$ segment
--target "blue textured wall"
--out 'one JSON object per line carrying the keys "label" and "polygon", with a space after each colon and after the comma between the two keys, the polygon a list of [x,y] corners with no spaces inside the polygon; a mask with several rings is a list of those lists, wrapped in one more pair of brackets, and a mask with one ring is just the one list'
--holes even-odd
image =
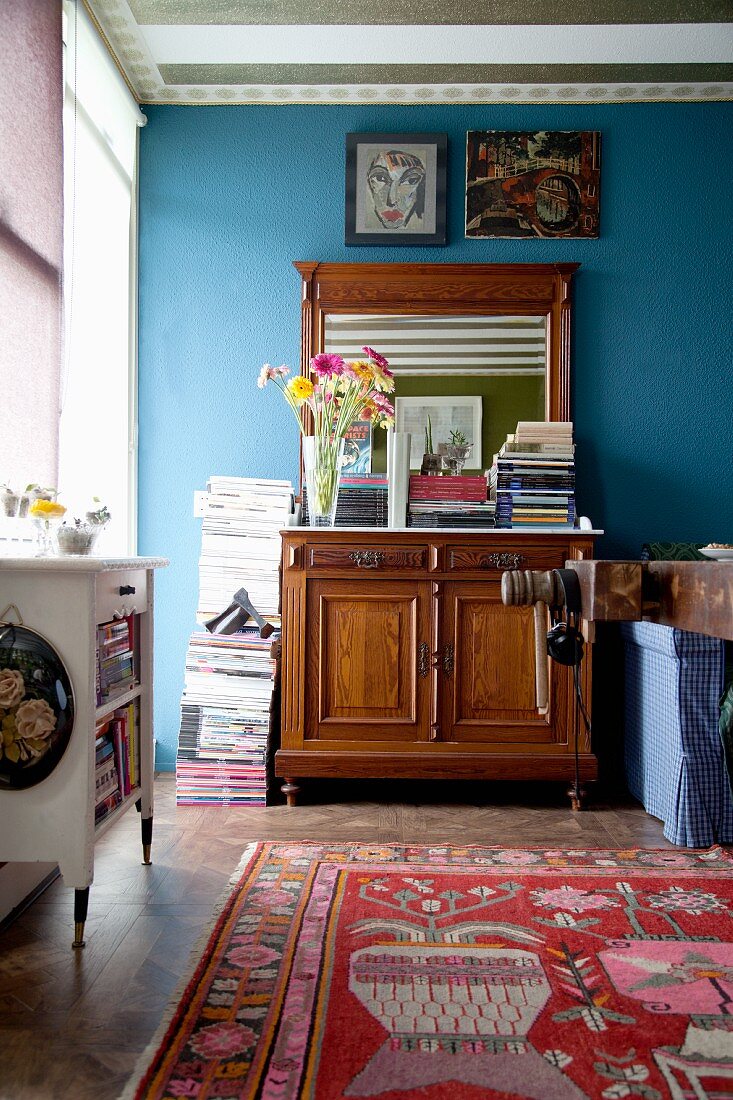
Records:
{"label": "blue textured wall", "polygon": [[[733,541],[731,331],[733,152],[730,104],[609,106],[259,107],[150,107],[141,139],[140,198],[140,552],[167,555],[172,566],[158,574],[156,709],[159,765],[173,767],[186,643],[195,617],[200,522],[192,517],[192,495],[213,474],[295,478],[297,442],[289,411],[274,392],[257,390],[254,380],[262,361],[297,363],[299,343],[299,281],[292,260],[468,262],[581,261],[575,288],[574,393],[580,510],[608,532],[598,547],[601,556],[635,556],[644,537]],[[602,133],[601,233],[599,240],[466,241],[463,237],[465,131],[479,129],[599,129]],[[350,131],[436,131],[449,133],[449,245],[443,248],[347,248],[343,244],[344,135]]]}

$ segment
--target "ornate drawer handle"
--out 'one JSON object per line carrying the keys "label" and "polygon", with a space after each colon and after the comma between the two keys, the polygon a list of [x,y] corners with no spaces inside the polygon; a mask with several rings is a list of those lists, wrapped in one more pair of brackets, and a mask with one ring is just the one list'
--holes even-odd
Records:
{"label": "ornate drawer handle", "polygon": [[354,551],[349,553],[348,557],[358,568],[377,568],[383,561],[385,556],[384,552],[368,550],[366,551]]}
{"label": "ornate drawer handle", "polygon": [[443,670],[446,675],[451,675],[454,669],[454,648],[451,643],[447,643],[444,647],[443,652]]}
{"label": "ornate drawer handle", "polygon": [[498,569],[517,569],[525,560],[525,555],[518,553],[491,553],[482,558],[481,563],[481,568],[487,569],[491,567]]}
{"label": "ornate drawer handle", "polygon": [[427,677],[429,673],[430,661],[430,652],[428,643],[424,642],[419,645],[418,666],[418,672],[421,677]]}

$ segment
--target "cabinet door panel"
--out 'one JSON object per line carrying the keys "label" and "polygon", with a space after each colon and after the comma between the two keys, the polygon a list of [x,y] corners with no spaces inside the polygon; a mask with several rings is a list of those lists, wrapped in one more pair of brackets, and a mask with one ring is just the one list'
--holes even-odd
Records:
{"label": "cabinet door panel", "polygon": [[[429,641],[429,584],[409,581],[374,581],[357,593],[352,581],[310,581],[307,598],[308,640],[308,673],[306,679],[306,739],[364,741],[427,740],[429,675],[420,674],[421,648]],[[422,657],[423,668],[427,671],[427,656]]]}
{"label": "cabinet door panel", "polygon": [[464,583],[446,584],[444,600],[445,613],[443,643],[454,645],[454,670],[445,682],[442,740],[528,745],[553,744],[560,738],[555,726],[557,716],[566,705],[563,677],[551,676],[548,713],[539,713],[536,697],[533,613],[531,608],[504,607],[498,584]]}

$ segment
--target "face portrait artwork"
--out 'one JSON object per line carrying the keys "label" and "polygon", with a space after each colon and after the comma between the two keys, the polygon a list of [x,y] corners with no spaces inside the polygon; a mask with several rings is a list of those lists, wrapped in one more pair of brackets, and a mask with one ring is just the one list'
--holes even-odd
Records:
{"label": "face portrait artwork", "polygon": [[345,210],[345,244],[430,245],[446,244],[446,184],[447,138],[445,134],[417,133],[351,133],[346,136]]}
{"label": "face portrait artwork", "polygon": [[425,185],[426,169],[424,161],[414,153],[398,150],[378,151],[369,165],[367,175],[368,191],[376,218],[384,228],[393,231],[408,227],[422,230],[425,204]]}

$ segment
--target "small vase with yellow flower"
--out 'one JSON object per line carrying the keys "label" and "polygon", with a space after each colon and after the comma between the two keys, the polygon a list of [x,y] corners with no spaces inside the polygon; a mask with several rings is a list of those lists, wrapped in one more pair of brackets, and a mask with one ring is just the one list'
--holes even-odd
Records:
{"label": "small vase with yellow flower", "polygon": [[45,556],[55,552],[53,535],[62,518],[66,512],[66,508],[54,500],[39,499],[34,499],[29,508],[29,515],[36,530],[35,540],[36,556]]}

